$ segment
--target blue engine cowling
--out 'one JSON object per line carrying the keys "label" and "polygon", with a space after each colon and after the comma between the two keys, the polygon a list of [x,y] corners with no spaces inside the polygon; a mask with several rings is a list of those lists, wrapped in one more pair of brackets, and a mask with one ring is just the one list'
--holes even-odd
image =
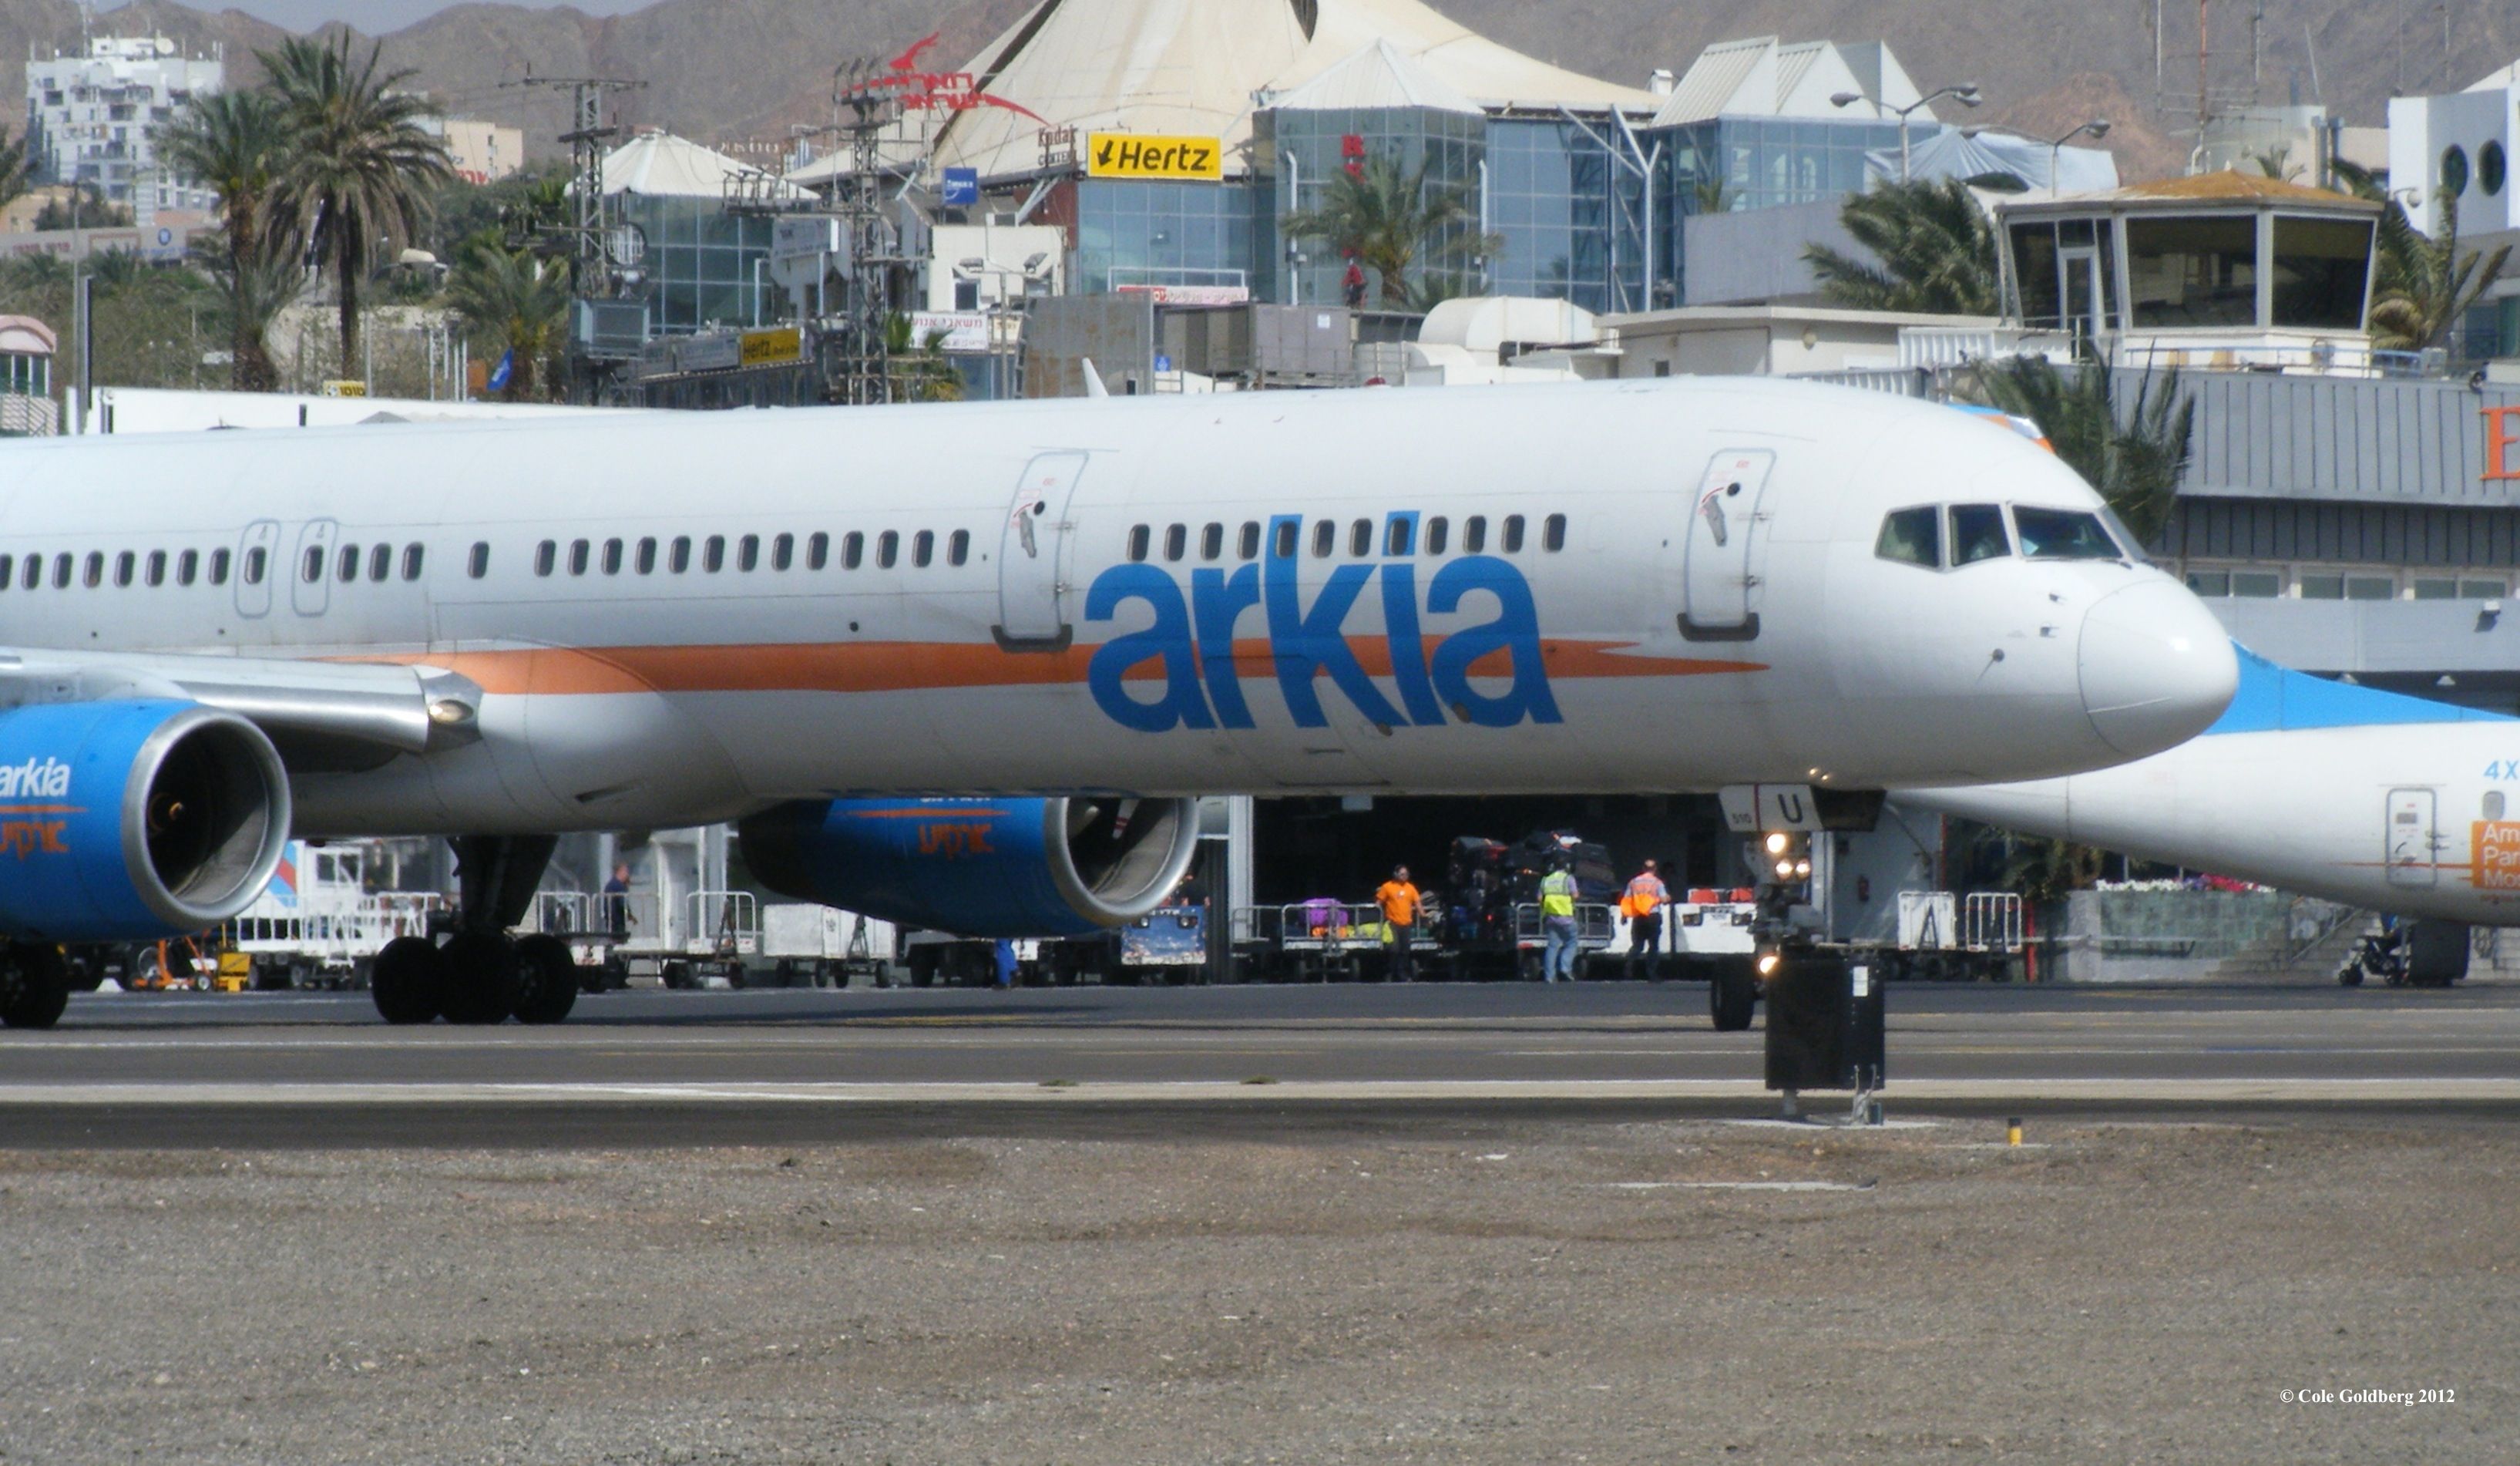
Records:
{"label": "blue engine cowling", "polygon": [[285,849],[292,812],[284,766],[262,730],[234,713],[173,700],[117,700],[23,707],[0,714],[0,938],[50,942],[151,940],[205,930],[237,914],[266,888]]}
{"label": "blue engine cowling", "polygon": [[1199,823],[1194,800],[1054,799],[857,800],[792,803],[758,814],[740,825],[744,859],[759,882],[774,892],[916,927],[980,938],[1040,938],[1082,935],[1133,921],[1159,906],[1184,877],[1195,852]]}

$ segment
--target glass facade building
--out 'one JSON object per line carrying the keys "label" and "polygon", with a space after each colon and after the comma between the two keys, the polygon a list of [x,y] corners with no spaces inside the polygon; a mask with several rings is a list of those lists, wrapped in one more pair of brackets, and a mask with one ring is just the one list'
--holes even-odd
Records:
{"label": "glass facade building", "polygon": [[[1583,126],[1569,120],[1499,117],[1487,123],[1489,227],[1503,242],[1489,267],[1489,289],[1496,294],[1562,298],[1596,313],[1648,309],[1645,246],[1648,209],[1646,179],[1640,165],[1617,151],[1621,142],[1601,121]],[[1655,274],[1669,274],[1657,260]]]}
{"label": "glass facade building", "polygon": [[622,194],[610,201],[620,218],[639,227],[646,235],[645,268],[651,335],[683,335],[710,327],[750,327],[772,319],[784,309],[785,293],[766,279],[773,226],[769,218],[731,216],[717,199]]}
{"label": "glass facade building", "polygon": [[1255,267],[1255,201],[1263,191],[1246,182],[1148,182],[1088,178],[1076,183],[1075,248],[1071,263],[1071,290],[1096,295],[1126,286],[1252,286]]}
{"label": "glass facade building", "polygon": [[[1863,191],[1867,186],[1867,153],[1900,148],[1896,121],[1724,116],[1710,120],[1642,133],[1648,152],[1660,145],[1656,254],[1673,303],[1686,298],[1684,218],[1713,206],[1727,212],[1830,201]],[[1911,122],[1911,148],[1939,132],[1939,124]]]}
{"label": "glass facade building", "polygon": [[[1477,252],[1482,168],[1488,145],[1490,123],[1485,115],[1434,108],[1266,110],[1255,117],[1253,164],[1264,196],[1275,201],[1256,233],[1263,278],[1255,280],[1255,293],[1269,300],[1339,301],[1347,263],[1322,239],[1286,240],[1279,223],[1286,214],[1316,210],[1327,201],[1330,180],[1351,164],[1385,160],[1409,179],[1423,171],[1426,189],[1458,192],[1463,206],[1459,221],[1442,231],[1419,252],[1420,271],[1453,276],[1473,294],[1481,287],[1482,261]],[[1370,285],[1369,307],[1382,304],[1377,283]]]}

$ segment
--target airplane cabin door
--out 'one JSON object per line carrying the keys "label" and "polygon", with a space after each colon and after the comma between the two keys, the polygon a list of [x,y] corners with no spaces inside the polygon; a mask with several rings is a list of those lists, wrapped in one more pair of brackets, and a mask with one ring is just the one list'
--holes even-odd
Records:
{"label": "airplane cabin door", "polygon": [[1000,622],[992,629],[1001,647],[1010,651],[1053,651],[1065,649],[1073,640],[1068,576],[1072,567],[1071,500],[1090,455],[1080,450],[1040,454],[1026,466],[1011,503],[999,550]]}
{"label": "airplane cabin door", "polygon": [[329,589],[332,575],[331,557],[338,535],[338,523],[328,518],[308,522],[301,529],[292,563],[287,568],[292,587],[292,605],[297,616],[320,616],[329,609]]}
{"label": "airplane cabin door", "polygon": [[2431,887],[2437,884],[2440,842],[2436,821],[2437,796],[2431,789],[2401,789],[2390,791],[2387,797],[2386,873],[2389,885],[2405,887]]}
{"label": "airplane cabin door", "polygon": [[1684,608],[1679,618],[1682,633],[1691,640],[1749,640],[1759,635],[1753,553],[1758,535],[1760,502],[1774,464],[1774,453],[1761,448],[1720,451],[1711,462],[1688,507],[1684,569]]}
{"label": "airplane cabin door", "polygon": [[255,618],[266,616],[271,610],[273,566],[280,536],[280,525],[274,521],[254,521],[247,527],[239,546],[237,565],[234,570],[236,608],[242,618]]}

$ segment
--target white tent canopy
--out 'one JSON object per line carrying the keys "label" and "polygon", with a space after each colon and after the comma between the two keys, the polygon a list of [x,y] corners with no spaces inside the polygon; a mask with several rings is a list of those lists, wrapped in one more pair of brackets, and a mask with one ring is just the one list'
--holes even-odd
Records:
{"label": "white tent canopy", "polygon": [[[1482,38],[1417,0],[1043,0],[968,65],[986,93],[1037,115],[990,105],[956,115],[937,131],[932,164],[976,167],[983,177],[1028,172],[1039,164],[1038,132],[1044,121],[1080,128],[1219,136],[1231,157],[1248,138],[1256,94],[1264,106],[1370,53],[1367,90],[1387,97],[1415,90],[1446,100],[1383,105],[1473,105],[1650,111],[1661,101],[1647,93],[1557,69]],[[1370,74],[1388,54],[1410,69],[1401,82]]]}
{"label": "white tent canopy", "polygon": [[[643,132],[607,154],[603,162],[603,191],[607,197],[629,194],[651,197],[685,197],[717,200],[724,196],[727,178],[746,175],[769,176],[763,171],[678,136],[662,132]],[[787,198],[804,198],[804,191],[779,183]]]}
{"label": "white tent canopy", "polygon": [[[2114,190],[2120,183],[2114,157],[2102,149],[2068,147],[2057,151],[2040,140],[1990,131],[1972,132],[1955,129],[1918,139],[1910,150],[1910,177],[1916,180],[1968,179],[1994,174],[2010,174],[2031,189],[2068,194]],[[1876,181],[1896,181],[1900,175],[1900,157],[1896,149],[1868,152],[1868,176]],[[2056,180],[2049,177],[2051,150],[2056,154]]]}

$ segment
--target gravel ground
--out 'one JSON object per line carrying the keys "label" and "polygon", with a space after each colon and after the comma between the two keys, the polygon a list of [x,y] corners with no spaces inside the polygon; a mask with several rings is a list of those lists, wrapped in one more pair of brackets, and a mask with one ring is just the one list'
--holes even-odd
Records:
{"label": "gravel ground", "polygon": [[[0,1462],[1442,1462],[1623,1461],[2504,1462],[2520,1459],[2520,1233],[2511,1224],[2520,1137],[2490,1122],[2329,1127],[2313,1118],[2259,1126],[2037,1122],[2018,1151],[1983,1119],[1859,1132],[1708,1122],[1418,1122],[1345,1138],[1208,1139],[1179,1128],[1109,1140],[1034,1135],[769,1150],[0,1153]],[[2282,1402],[2285,1391],[2455,1390],[2455,1403]]]}

